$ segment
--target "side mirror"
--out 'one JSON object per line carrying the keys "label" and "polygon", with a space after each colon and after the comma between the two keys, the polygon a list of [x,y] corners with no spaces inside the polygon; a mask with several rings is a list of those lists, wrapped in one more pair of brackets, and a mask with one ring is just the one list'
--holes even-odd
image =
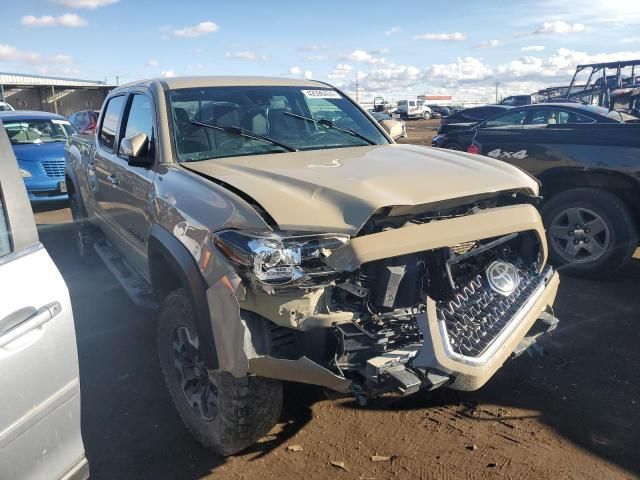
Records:
{"label": "side mirror", "polygon": [[139,158],[148,144],[148,138],[146,134],[140,133],[122,139],[120,143],[119,154],[128,158],[130,164],[146,165],[152,162],[150,160]]}
{"label": "side mirror", "polygon": [[395,140],[402,137],[406,136],[406,134],[403,122],[395,120],[384,120],[380,122],[382,127],[385,131],[391,138]]}

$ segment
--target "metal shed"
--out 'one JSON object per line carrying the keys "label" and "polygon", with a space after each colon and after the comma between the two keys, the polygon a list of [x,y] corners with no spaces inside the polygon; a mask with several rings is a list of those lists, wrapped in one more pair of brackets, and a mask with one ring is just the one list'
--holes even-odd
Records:
{"label": "metal shed", "polygon": [[7,102],[16,110],[35,110],[46,111],[66,116],[80,110],[99,109],[109,91],[117,86],[97,81],[14,73],[8,73],[0,72],[0,101]]}

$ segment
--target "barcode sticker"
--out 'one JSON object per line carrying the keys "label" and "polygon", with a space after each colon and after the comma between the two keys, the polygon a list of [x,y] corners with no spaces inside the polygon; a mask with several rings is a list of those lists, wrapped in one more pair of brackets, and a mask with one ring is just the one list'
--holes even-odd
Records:
{"label": "barcode sticker", "polygon": [[332,90],[302,90],[303,94],[308,98],[334,99],[338,99],[342,98],[336,91]]}

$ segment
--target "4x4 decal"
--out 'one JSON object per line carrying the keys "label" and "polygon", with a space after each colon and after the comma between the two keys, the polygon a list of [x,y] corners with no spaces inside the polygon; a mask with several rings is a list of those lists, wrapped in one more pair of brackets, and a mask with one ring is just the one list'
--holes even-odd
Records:
{"label": "4x4 decal", "polygon": [[493,158],[508,159],[525,159],[528,155],[526,150],[521,150],[516,152],[512,152],[504,151],[500,149],[495,149],[485,154]]}

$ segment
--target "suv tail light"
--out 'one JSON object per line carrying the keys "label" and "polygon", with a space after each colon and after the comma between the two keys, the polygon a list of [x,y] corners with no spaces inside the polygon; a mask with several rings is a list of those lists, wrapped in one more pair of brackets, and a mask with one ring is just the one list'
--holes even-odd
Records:
{"label": "suv tail light", "polygon": [[468,146],[467,151],[469,153],[475,154],[479,154],[479,149],[476,145],[472,143],[472,144]]}

